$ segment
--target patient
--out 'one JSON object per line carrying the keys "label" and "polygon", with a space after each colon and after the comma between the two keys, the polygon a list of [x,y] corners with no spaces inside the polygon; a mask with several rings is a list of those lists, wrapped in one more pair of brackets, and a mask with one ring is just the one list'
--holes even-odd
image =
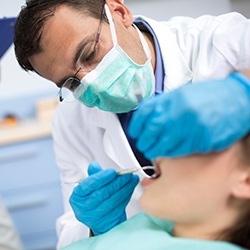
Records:
{"label": "patient", "polygon": [[99,250],[113,249],[118,250],[158,250],[162,249],[173,250],[194,249],[201,250],[229,250],[250,249],[250,134],[228,149],[219,153],[212,153],[205,155],[194,155],[178,158],[156,158],[156,165],[162,174],[156,179],[144,179],[141,183],[144,189],[140,202],[145,213],[141,213],[114,228],[105,234],[76,242],[63,249],[72,250],[84,249]]}

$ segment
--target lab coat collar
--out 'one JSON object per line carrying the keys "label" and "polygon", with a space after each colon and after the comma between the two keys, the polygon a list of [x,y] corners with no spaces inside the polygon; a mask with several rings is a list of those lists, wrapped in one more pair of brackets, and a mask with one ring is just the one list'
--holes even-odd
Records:
{"label": "lab coat collar", "polygon": [[132,150],[126,137],[123,131],[122,127],[116,114],[100,110],[97,108],[91,108],[89,116],[89,119],[93,126],[98,127],[103,130],[103,139],[102,141],[104,150],[108,157],[112,159],[120,168],[137,167],[139,168],[140,166],[134,155]]}
{"label": "lab coat collar", "polygon": [[188,66],[186,61],[182,54],[179,46],[176,40],[176,36],[175,35],[167,24],[167,22],[161,22],[148,18],[144,16],[135,16],[135,19],[139,20],[143,20],[149,24],[154,31],[157,37],[159,43],[162,56],[165,73],[164,84],[164,91],[172,90],[187,83],[191,81],[193,77],[193,73]]}

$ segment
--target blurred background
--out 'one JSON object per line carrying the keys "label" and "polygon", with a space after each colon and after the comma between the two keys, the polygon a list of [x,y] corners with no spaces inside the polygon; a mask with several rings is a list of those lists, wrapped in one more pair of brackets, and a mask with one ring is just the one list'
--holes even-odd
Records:
{"label": "blurred background", "polygon": [[[52,83],[32,73],[27,73],[20,68],[15,60],[13,43],[0,59],[0,196],[8,209],[26,250],[50,250],[55,249],[56,242],[55,223],[57,217],[63,212],[60,188],[59,173],[54,161],[51,133],[51,122],[57,102],[57,87]],[[217,15],[235,11],[239,12],[250,19],[250,0],[150,0],[124,0],[134,15],[144,15],[159,20],[167,20],[173,16],[180,15],[195,17],[205,14]],[[25,2],[24,0],[1,0],[0,5],[0,18],[15,18]],[[0,48],[8,38],[0,30]]]}
{"label": "blurred background", "polygon": [[[250,0],[172,0],[125,0],[125,2],[135,15],[140,14],[159,20],[166,20],[175,15],[184,15],[194,17],[204,14],[208,14],[217,15],[232,11],[237,11],[250,18]],[[47,81],[33,74],[28,74],[19,68],[15,59],[13,50],[13,46],[12,46],[3,57],[0,62],[1,72],[0,99],[4,99],[18,95],[25,94],[31,94],[46,90],[57,93],[57,90],[55,86]],[[24,3],[24,0],[9,0],[0,2],[0,17],[15,17]],[[0,34],[0,38],[4,39],[3,35]]]}
{"label": "blurred background", "polygon": [[[231,11],[237,11],[250,18],[250,0],[173,0],[125,0],[125,2],[135,15],[141,14],[160,20],[166,20],[175,15],[183,15],[195,17],[204,14],[208,14],[217,15]],[[1,73],[0,99],[4,99],[18,95],[30,93],[31,94],[46,90],[57,93],[57,90],[55,86],[47,81],[33,74],[28,74],[19,68],[15,59],[13,50],[13,46],[10,48],[0,61]],[[0,2],[0,17],[15,17],[24,3],[24,0],[9,0]],[[4,39],[3,35],[0,34],[0,38]]]}

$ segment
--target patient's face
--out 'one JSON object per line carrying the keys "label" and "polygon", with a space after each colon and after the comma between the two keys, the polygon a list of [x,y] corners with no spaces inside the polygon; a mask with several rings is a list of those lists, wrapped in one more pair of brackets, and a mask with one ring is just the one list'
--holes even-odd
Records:
{"label": "patient's face", "polygon": [[152,180],[143,180],[141,185],[145,188],[141,200],[141,207],[149,214],[162,218],[171,220],[182,223],[197,223],[202,220],[210,218],[225,208],[230,194],[230,188],[234,178],[234,172],[239,166],[239,161],[237,155],[240,148],[236,145],[227,150],[220,153],[213,153],[206,155],[194,155],[186,157],[176,158],[160,158],[156,160],[156,164],[160,169],[161,175],[158,179]]}

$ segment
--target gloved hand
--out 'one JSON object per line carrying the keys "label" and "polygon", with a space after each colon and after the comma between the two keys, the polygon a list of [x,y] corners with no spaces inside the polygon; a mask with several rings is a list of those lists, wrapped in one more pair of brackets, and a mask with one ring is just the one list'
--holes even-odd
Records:
{"label": "gloved hand", "polygon": [[161,156],[173,157],[186,155],[196,153],[206,153],[210,151],[219,151],[228,147],[250,131],[250,81],[245,77],[239,73],[233,73],[227,79],[206,81],[198,84],[188,84],[181,87],[168,93],[165,93],[143,102],[136,111],[129,125],[129,132],[132,137],[137,140],[137,147],[147,158],[152,159]]}
{"label": "gloved hand", "polygon": [[101,234],[109,230],[115,226],[126,220],[126,214],[125,209],[130,199],[135,188],[139,181],[138,175],[128,174],[119,177],[114,169],[110,169],[102,170],[99,164],[94,162],[89,165],[88,170],[89,177],[85,179],[76,186],[73,191],[70,198],[70,204],[78,220],[90,228],[96,235]]}

